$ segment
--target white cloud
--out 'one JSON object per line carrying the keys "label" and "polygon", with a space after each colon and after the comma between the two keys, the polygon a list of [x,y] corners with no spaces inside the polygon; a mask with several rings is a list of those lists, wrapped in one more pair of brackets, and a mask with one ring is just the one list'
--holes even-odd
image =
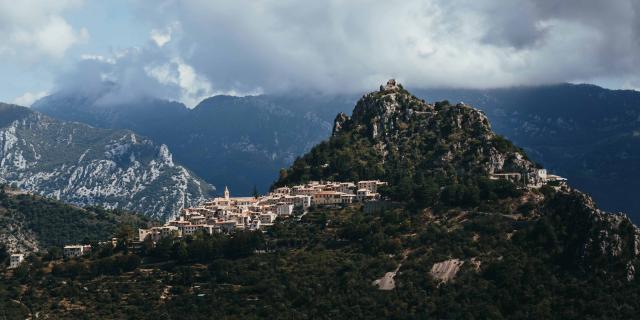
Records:
{"label": "white cloud", "polygon": [[171,39],[171,31],[172,30],[168,29],[163,30],[153,29],[150,34],[151,39],[155,42],[158,47],[161,47],[168,43]]}
{"label": "white cloud", "polygon": [[[198,0],[164,0],[159,6],[157,1],[139,0],[129,3],[137,6],[136,16],[152,27],[149,41],[143,46],[116,51],[110,55],[84,55],[74,71],[61,77],[58,89],[103,90],[103,83],[116,83],[106,100],[121,101],[142,96],[150,96],[181,101],[191,107],[206,96],[223,93],[237,95],[252,93],[304,90],[331,92],[348,92],[370,90],[392,76],[410,87],[493,87],[607,79],[637,79],[640,67],[640,1],[630,0],[596,1],[514,0],[509,2],[493,0],[415,0],[393,1],[355,0],[306,1],[288,0],[221,0],[214,2]],[[40,46],[55,55],[83,36],[67,37],[58,48],[53,44]],[[61,23],[56,33],[71,34]],[[629,82],[628,88],[638,83]]]}
{"label": "white cloud", "polygon": [[115,64],[116,62],[117,61],[113,58],[109,58],[104,56],[105,55],[89,54],[82,54],[80,58],[83,60],[93,60],[97,61],[111,64]]}
{"label": "white cloud", "polygon": [[625,89],[630,90],[640,91],[640,78],[635,78],[637,79],[627,79],[622,85],[621,89]]}
{"label": "white cloud", "polygon": [[45,91],[44,91],[39,92],[31,93],[33,92],[27,92],[20,96],[15,98],[12,102],[17,105],[30,107],[34,102],[48,95],[49,93]]}
{"label": "white cloud", "polygon": [[215,91],[209,81],[180,57],[173,55],[171,51],[165,51],[163,47],[159,47],[153,44],[147,46],[114,52],[110,56],[90,54],[84,54],[81,61],[69,72],[62,75],[58,78],[56,91],[71,91],[82,92],[92,96],[97,95],[102,97],[100,103],[113,104],[130,102],[140,98],[151,97],[179,101],[190,107],[194,106],[205,98],[217,94],[237,94],[232,91]]}
{"label": "white cloud", "polygon": [[181,33],[181,26],[179,22],[174,21],[174,22],[169,23],[161,28],[151,30],[150,35],[151,40],[159,47],[163,47],[164,46],[171,41],[172,41],[174,33]]}
{"label": "white cloud", "polygon": [[0,0],[0,57],[4,59],[12,59],[29,62],[38,60],[40,57],[61,58],[69,48],[77,43],[85,41],[89,38],[88,32],[85,28],[75,29],[63,18],[63,12],[81,5],[83,1],[75,0],[62,0],[58,1],[28,0],[15,1],[11,0]]}
{"label": "white cloud", "polygon": [[491,0],[407,0],[403,1],[339,0],[314,2],[290,0],[223,0],[212,2],[196,0],[177,1],[167,0],[157,7],[155,1],[139,1],[141,14],[161,29],[169,21],[177,21],[183,30],[178,40],[173,33],[171,42],[185,62],[207,78],[215,89],[247,91],[260,86],[270,91],[310,88],[331,91],[348,91],[369,89],[388,77],[396,77],[413,86],[448,86],[485,87],[556,82],[640,73],[640,27],[640,2],[633,0],[595,1],[516,0],[507,2]]}
{"label": "white cloud", "polygon": [[146,66],[145,69],[148,75],[162,84],[175,86],[180,89],[180,96],[176,98],[188,106],[194,106],[205,98],[213,95],[213,91],[211,85],[206,78],[201,76],[189,65],[179,58],[174,58],[171,62],[155,66]]}

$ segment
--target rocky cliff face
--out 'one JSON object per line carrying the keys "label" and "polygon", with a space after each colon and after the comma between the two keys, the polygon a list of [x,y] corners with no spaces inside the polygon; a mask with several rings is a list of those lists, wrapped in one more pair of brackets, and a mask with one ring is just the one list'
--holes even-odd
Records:
{"label": "rocky cliff face", "polygon": [[356,105],[351,118],[337,117],[336,126],[349,128],[363,133],[373,141],[375,148],[381,152],[386,160],[395,157],[406,157],[407,154],[399,155],[398,150],[410,140],[418,140],[430,135],[432,139],[427,142],[441,147],[434,159],[434,164],[439,165],[461,161],[460,155],[475,162],[466,167],[480,167],[488,173],[515,172],[524,174],[533,172],[536,165],[525,158],[524,153],[498,137],[493,131],[485,114],[479,110],[463,104],[452,105],[442,104],[430,104],[412,95],[391,79],[380,91],[367,94]]}
{"label": "rocky cliff face", "polygon": [[255,186],[262,193],[276,179],[278,170],[289,165],[298,156],[307,151],[331,132],[331,120],[336,113],[352,105],[355,99],[351,97],[333,96],[329,97],[309,95],[299,96],[249,96],[243,97],[217,96],[206,99],[192,109],[187,109],[184,105],[156,99],[140,99],[133,101],[114,103],[105,98],[111,94],[107,85],[104,90],[95,94],[84,94],[80,92],[65,92],[46,97],[34,104],[32,108],[57,119],[82,122],[100,128],[117,128],[128,129],[168,146],[172,151],[175,160],[184,165],[210,183],[228,185],[234,194],[250,194]]}
{"label": "rocky cliff face", "polygon": [[109,208],[119,208],[140,212],[153,217],[166,218],[178,212],[182,207],[192,205],[204,200],[212,193],[212,187],[185,168],[174,163],[171,152],[165,145],[157,145],[150,140],[128,131],[99,129],[80,124],[55,120],[41,114],[17,106],[1,105],[0,112],[6,120],[13,115],[13,119],[0,128],[0,182],[13,184],[22,189],[78,205],[99,205]]}

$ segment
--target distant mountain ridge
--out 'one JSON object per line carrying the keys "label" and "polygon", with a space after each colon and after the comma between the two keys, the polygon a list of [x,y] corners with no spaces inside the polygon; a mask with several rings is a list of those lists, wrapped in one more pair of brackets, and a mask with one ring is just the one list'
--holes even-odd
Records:
{"label": "distant mountain ridge", "polygon": [[153,141],[126,130],[100,129],[83,124],[56,120],[23,107],[0,104],[0,119],[4,119],[0,126],[0,182],[13,184],[22,189],[77,205],[99,205],[109,208],[118,208],[140,212],[152,217],[165,218],[177,213],[182,207],[193,205],[208,198],[214,188],[183,167],[174,163],[171,152],[165,145],[156,145]]}
{"label": "distant mountain ridge", "polygon": [[227,185],[236,194],[250,194],[255,186],[263,193],[276,178],[278,170],[289,165],[297,156],[305,152],[330,133],[334,115],[351,105],[356,97],[319,95],[291,96],[216,96],[206,99],[192,109],[188,109],[182,104],[149,98],[142,98],[126,103],[112,103],[103,101],[108,89],[95,94],[58,93],[44,98],[34,104],[32,108],[58,119],[82,122],[96,127],[128,129],[168,145],[177,160],[214,185]]}
{"label": "distant mountain ridge", "polygon": [[[62,93],[47,97],[34,104],[33,108],[57,118],[83,122],[99,127],[131,129],[168,145],[177,159],[209,182],[215,184],[228,184],[235,194],[249,194],[255,185],[262,192],[277,178],[276,171],[291,164],[296,157],[303,154],[330,134],[335,114],[350,111],[359,95],[312,95],[296,94],[273,96],[230,97],[224,96],[208,98],[192,111],[177,103],[148,99],[121,105],[111,104],[100,99],[101,95],[87,96],[76,93]],[[416,89],[411,91],[418,97],[434,101],[445,100],[469,103],[484,111],[496,132],[510,139],[526,150],[531,158],[570,180],[573,185],[593,195],[600,205],[608,210],[628,212],[636,221],[640,221],[640,200],[634,194],[640,187],[640,93],[635,91],[609,90],[590,85],[559,84],[555,85],[484,90],[458,89]]]}
{"label": "distant mountain ridge", "polygon": [[628,212],[636,221],[640,221],[640,199],[636,195],[636,190],[640,189],[640,92],[631,90],[610,90],[592,85],[581,85],[563,84],[534,87],[520,87],[484,90],[450,89],[414,90],[415,95],[435,100],[463,101],[472,104],[485,112],[491,121],[496,132],[505,136],[526,150],[533,159],[569,179],[573,185],[591,194],[597,201],[599,205],[612,211]]}

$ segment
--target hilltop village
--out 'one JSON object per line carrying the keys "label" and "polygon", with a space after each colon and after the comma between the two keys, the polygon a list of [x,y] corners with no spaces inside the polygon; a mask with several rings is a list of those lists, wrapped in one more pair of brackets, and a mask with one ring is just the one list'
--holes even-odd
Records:
{"label": "hilltop village", "polygon": [[[265,195],[252,197],[231,197],[229,189],[225,187],[224,195],[202,203],[195,207],[182,209],[177,217],[160,226],[147,229],[138,229],[138,244],[143,241],[148,240],[155,242],[167,236],[181,237],[188,236],[200,231],[210,234],[217,233],[229,234],[237,231],[246,230],[255,231],[273,225],[277,217],[288,217],[294,215],[304,215],[310,207],[331,207],[344,206],[356,203],[371,205],[379,202],[381,196],[378,192],[378,187],[388,184],[378,180],[369,180],[356,182],[336,182],[312,181],[306,184],[289,187],[280,187]],[[89,254],[93,249],[91,245],[85,244],[68,244],[63,247],[63,254],[65,258],[75,258]],[[10,257],[10,269],[18,268],[25,260],[25,253],[12,253]],[[110,245],[115,248],[118,241],[117,237],[110,240],[99,242],[98,245]]]}
{"label": "hilltop village", "polygon": [[264,227],[271,226],[277,218],[291,216],[295,213],[304,214],[310,206],[341,206],[356,203],[366,203],[380,201],[379,187],[387,184],[378,180],[356,182],[335,182],[313,181],[306,184],[289,187],[280,187],[263,196],[249,197],[231,197],[229,190],[225,187],[224,196],[207,201],[196,207],[182,209],[178,217],[168,222],[163,226],[138,230],[139,241],[150,239],[155,242],[168,235],[179,236],[187,236],[202,230],[207,233],[231,233],[237,230],[259,230]]}
{"label": "hilltop village", "polygon": [[[231,197],[229,189],[225,187],[224,195],[202,203],[198,206],[182,209],[178,216],[161,226],[138,230],[138,242],[149,240],[155,242],[167,236],[181,237],[192,235],[200,231],[210,234],[217,233],[229,234],[241,230],[257,231],[273,225],[277,217],[289,217],[295,215],[304,215],[310,207],[334,207],[362,203],[365,209],[383,206],[378,188],[388,183],[378,180],[365,180],[367,181],[348,182],[312,181],[306,184],[277,188],[264,196],[242,197]],[[522,188],[536,189],[548,184],[557,188],[566,185],[566,179],[556,175],[549,174],[546,169],[537,169],[533,172],[524,174],[515,172],[491,173],[488,177],[493,180],[507,180]],[[92,251],[91,245],[72,244],[64,246],[64,256],[70,258],[82,256]],[[24,254],[15,253],[10,256],[10,268],[17,268],[24,260]],[[117,239],[113,238],[109,241],[115,247]]]}
{"label": "hilltop village", "polygon": [[[138,230],[139,242],[149,239],[155,242],[168,235],[179,236],[188,236],[200,231],[210,234],[217,233],[231,233],[237,230],[249,230],[253,231],[273,225],[277,217],[290,217],[295,213],[304,214],[310,206],[341,206],[356,203],[372,204],[379,201],[381,197],[377,188],[388,183],[377,180],[369,180],[356,182],[335,182],[313,181],[306,184],[289,187],[280,187],[263,196],[251,197],[231,197],[229,190],[225,187],[224,196],[207,201],[196,207],[182,209],[178,217],[169,221],[162,226]],[[546,184],[553,182],[564,183],[567,179],[554,175],[548,174],[546,169],[537,169],[534,174],[524,177],[519,173],[495,173],[490,175],[490,179],[497,180],[502,179],[510,181],[525,188],[539,188]]]}
{"label": "hilltop village", "polygon": [[[349,182],[314,181],[305,184],[277,188],[265,195],[248,197],[232,197],[226,186],[223,196],[206,201],[195,207],[183,208],[177,217],[160,226],[138,230],[137,244],[147,240],[155,242],[167,236],[181,237],[192,235],[197,232],[230,234],[236,231],[248,230],[253,231],[260,230],[273,225],[278,217],[300,216],[305,214],[310,207],[340,207],[358,203],[363,204],[364,210],[376,210],[387,205],[381,198],[378,188],[387,185],[387,182],[376,180]],[[546,169],[536,169],[530,173],[506,172],[488,174],[490,180],[508,180],[523,189],[536,189],[548,184],[556,188],[566,186],[567,179],[556,175],[549,174]],[[63,246],[64,257],[71,258],[83,256],[91,252],[91,245],[71,244]],[[10,269],[16,268],[25,261],[25,254],[13,252],[10,256]],[[100,242],[100,246],[109,243],[115,248],[118,239],[114,238],[108,241]]]}

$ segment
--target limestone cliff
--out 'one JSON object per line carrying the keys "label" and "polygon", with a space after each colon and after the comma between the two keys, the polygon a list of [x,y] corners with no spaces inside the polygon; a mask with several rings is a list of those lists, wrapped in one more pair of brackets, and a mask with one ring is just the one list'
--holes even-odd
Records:
{"label": "limestone cliff", "polygon": [[140,212],[150,216],[164,218],[176,213],[183,207],[193,205],[205,199],[210,195],[213,188],[188,170],[174,162],[170,150],[164,145],[157,145],[152,141],[129,131],[99,129],[81,124],[56,120],[21,107],[8,105],[0,105],[0,114],[4,121],[0,129],[0,182],[14,185],[24,190],[79,205],[99,205],[109,208],[118,208]]}

